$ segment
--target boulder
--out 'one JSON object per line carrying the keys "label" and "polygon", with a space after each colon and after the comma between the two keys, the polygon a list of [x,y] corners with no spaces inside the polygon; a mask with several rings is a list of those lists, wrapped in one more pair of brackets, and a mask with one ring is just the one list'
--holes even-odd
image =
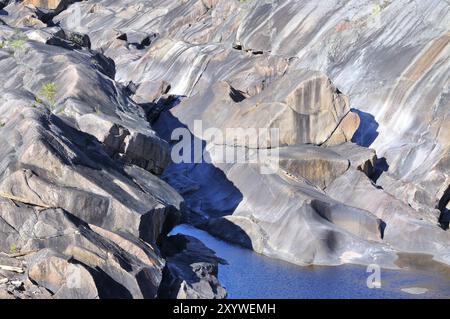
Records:
{"label": "boulder", "polygon": [[264,250],[264,233],[260,226],[249,218],[242,216],[226,216],[222,217],[209,219],[206,226],[206,230],[213,235],[224,240],[254,251],[262,254]]}
{"label": "boulder", "polygon": [[[129,248],[139,246],[124,239],[120,240],[120,235],[113,235],[106,230],[94,232],[87,224],[66,212],[59,209],[51,209],[41,210],[22,204],[18,205],[28,213],[18,216],[7,212],[14,212],[14,204],[3,202],[4,207],[10,208],[1,212],[1,220],[8,223],[21,237],[2,237],[2,245],[12,247],[26,256],[26,273],[31,280],[40,287],[44,287],[49,290],[54,298],[155,298],[162,276],[164,262],[158,254],[158,250],[154,250],[149,246],[141,243],[141,250]],[[143,251],[148,258],[143,258]],[[104,237],[99,234],[109,235]]]}
{"label": "boulder", "polygon": [[41,250],[38,256],[34,256],[35,260],[30,264],[29,275],[30,279],[52,292],[54,298],[61,299],[98,299],[98,292],[93,278],[87,270],[83,266],[71,263],[63,257],[59,257],[50,250]]}
{"label": "boulder", "polygon": [[[216,144],[225,143],[231,146],[245,146],[253,148],[268,148],[280,146],[304,144],[322,144],[328,140],[332,134],[338,134],[336,128],[341,120],[350,111],[346,97],[338,93],[336,89],[324,75],[311,71],[303,70],[287,74],[269,84],[261,93],[245,99],[234,96],[236,89],[224,82],[218,82],[203,92],[181,102],[180,106],[171,110],[172,115],[185,125],[199,138]],[[221,130],[225,136],[225,141],[208,140],[208,137],[200,136],[194,129],[195,120],[202,120],[203,131],[213,127]],[[254,133],[249,131],[253,129],[279,129],[279,140],[273,141],[258,131]],[[226,134],[228,128],[241,128],[230,132],[235,134]],[[258,140],[251,139],[247,142],[249,135],[253,138],[255,134],[260,136]]]}
{"label": "boulder", "polygon": [[164,277],[163,284],[160,288],[160,298],[166,298],[189,299],[224,299],[227,295],[226,291],[220,284],[217,278],[218,274],[218,267],[219,263],[225,263],[225,261],[217,257],[214,252],[206,247],[197,239],[189,236],[181,235],[175,235],[167,238],[162,245],[162,252],[166,259],[167,263],[164,272]]}
{"label": "boulder", "polygon": [[45,9],[50,10],[58,10],[56,9],[62,10],[62,8],[66,8],[69,4],[74,2],[76,1],[66,0],[23,0],[23,4],[27,5],[31,5],[37,8]]}
{"label": "boulder", "polygon": [[372,183],[363,173],[356,170],[349,170],[344,174],[333,182],[326,190],[327,194],[350,205],[370,212],[385,222],[384,235],[384,241],[388,243],[394,248],[400,251],[405,251],[415,253],[423,253],[433,255],[436,259],[447,258],[449,253],[450,234],[439,227],[437,215],[415,210],[394,197]]}

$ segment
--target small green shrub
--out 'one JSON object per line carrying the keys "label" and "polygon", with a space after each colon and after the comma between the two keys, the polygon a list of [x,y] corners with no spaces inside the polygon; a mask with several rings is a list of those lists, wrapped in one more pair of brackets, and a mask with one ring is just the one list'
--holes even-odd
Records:
{"label": "small green shrub", "polygon": [[83,35],[78,34],[74,33],[69,36],[68,40],[77,45],[81,47],[84,46],[84,40]]}
{"label": "small green shrub", "polygon": [[12,48],[14,51],[19,50],[23,48],[27,40],[20,38],[17,39],[9,40],[8,42],[8,46]]}
{"label": "small green shrub", "polygon": [[19,252],[19,249],[16,244],[11,244],[10,249],[10,254],[15,254]]}
{"label": "small green shrub", "polygon": [[[48,82],[43,85],[39,94],[41,96],[47,100],[51,105],[53,107],[56,102],[57,88],[55,83],[53,82]],[[42,100],[38,97],[37,96],[36,101],[37,103],[42,104]]]}
{"label": "small green shrub", "polygon": [[28,39],[22,32],[16,30],[15,34],[9,39],[0,42],[0,49],[7,49],[7,48],[15,52],[19,50],[23,49]]}

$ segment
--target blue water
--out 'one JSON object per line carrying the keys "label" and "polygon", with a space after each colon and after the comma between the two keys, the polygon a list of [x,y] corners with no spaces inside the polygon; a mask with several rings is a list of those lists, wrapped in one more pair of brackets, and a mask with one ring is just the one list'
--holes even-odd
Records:
{"label": "blue water", "polygon": [[[223,286],[227,289],[229,298],[253,298],[257,299],[302,298],[450,298],[450,278],[445,275],[433,272],[381,270],[381,288],[368,289],[367,284],[367,277],[372,273],[367,273],[365,267],[349,265],[336,267],[303,267],[262,256],[251,251],[225,242],[214,237],[205,232],[187,225],[180,225],[173,230],[171,234],[183,234],[193,236],[200,240],[207,246],[215,251],[218,256],[226,260],[229,264],[219,266],[219,279]],[[417,295],[412,295],[401,291],[401,288],[418,287],[427,288],[428,292]]]}

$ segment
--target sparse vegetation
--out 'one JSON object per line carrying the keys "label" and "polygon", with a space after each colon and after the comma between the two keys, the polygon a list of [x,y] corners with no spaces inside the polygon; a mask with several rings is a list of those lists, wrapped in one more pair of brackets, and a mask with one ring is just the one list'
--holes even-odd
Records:
{"label": "sparse vegetation", "polygon": [[53,108],[56,102],[57,88],[55,83],[53,82],[48,82],[43,85],[39,94],[39,96],[42,98],[36,97],[36,102],[40,104],[42,104],[42,99],[45,99],[51,106]]}
{"label": "sparse vegetation", "polygon": [[69,36],[68,40],[77,45],[81,47],[83,47],[85,45],[83,35],[78,34],[74,33],[73,33]]}
{"label": "sparse vegetation", "polygon": [[20,31],[16,31],[14,35],[9,39],[4,40],[0,42],[0,49],[6,49],[8,48],[15,52],[22,49],[28,40],[26,36],[21,33]]}
{"label": "sparse vegetation", "polygon": [[12,48],[15,51],[23,48],[26,42],[26,40],[21,38],[17,39],[15,39],[8,41],[8,46]]}
{"label": "sparse vegetation", "polygon": [[99,62],[95,59],[92,59],[90,60],[91,64],[92,64],[97,67],[99,66]]}
{"label": "sparse vegetation", "polygon": [[15,254],[19,253],[19,249],[16,244],[11,244],[10,249],[10,254]]}

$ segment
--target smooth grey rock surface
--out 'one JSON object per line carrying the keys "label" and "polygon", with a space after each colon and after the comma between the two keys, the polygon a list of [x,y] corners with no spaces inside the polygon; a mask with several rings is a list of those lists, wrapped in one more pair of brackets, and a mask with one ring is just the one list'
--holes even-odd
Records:
{"label": "smooth grey rock surface", "polygon": [[[67,283],[42,277],[39,270],[57,264],[68,272],[79,272],[86,282],[81,291],[95,298],[104,289],[96,281],[95,290],[89,275],[68,262],[66,246],[75,240],[72,229],[84,229],[77,249],[86,249],[90,238],[96,238],[118,254],[131,251],[132,267],[120,282],[133,297],[155,296],[162,265],[158,247],[182,213],[198,218],[198,224],[217,236],[267,255],[299,264],[339,265],[343,263],[378,264],[392,268],[401,252],[428,254],[450,265],[450,237],[446,228],[450,195],[449,80],[450,76],[449,41],[450,8],[446,0],[414,1],[329,0],[323,1],[141,0],[29,1],[21,2],[1,1],[0,30],[0,147],[1,247],[3,252],[32,243],[40,243],[39,249],[53,249],[48,259],[39,260],[35,275],[43,285],[51,287],[54,295],[79,297],[79,290],[67,290]],[[278,148],[281,163],[272,174],[261,174],[261,168],[273,164],[271,156],[266,163],[222,163],[217,151],[223,146],[227,153],[245,149],[245,133],[221,144],[193,131],[195,120],[202,120],[205,128],[280,128],[280,146],[263,137],[246,150],[253,159],[261,149]],[[224,291],[213,291],[218,286],[214,262],[198,265],[185,251],[197,251],[197,243],[195,248],[179,251],[171,262],[170,277],[182,284],[168,294],[173,297],[224,297]],[[171,130],[177,127],[187,127],[204,148],[208,164],[170,164]],[[153,275],[151,294],[135,286],[146,275],[136,270],[148,263]],[[59,215],[58,224],[39,221],[30,210]],[[123,268],[109,268],[111,261],[102,257],[99,261],[108,277],[116,278]],[[197,286],[183,276],[191,272],[205,274]],[[63,232],[62,243],[49,241],[48,235]],[[82,226],[66,219],[67,215],[81,221]]]}
{"label": "smooth grey rock surface", "polygon": [[[151,172],[160,174],[169,161],[168,144],[157,136],[147,120],[145,110],[130,98],[127,88],[114,81],[115,63],[99,53],[89,50],[85,37],[75,38],[74,33],[55,27],[35,28],[27,27],[20,29],[5,25],[0,27],[0,67],[2,75],[0,81],[0,181],[0,251],[14,261],[13,270],[5,270],[0,289],[2,298],[157,298],[165,261],[161,256],[158,245],[179,219],[184,200],[175,190]],[[6,8],[8,20],[14,18],[12,5]],[[34,8],[17,4],[19,8],[36,12]],[[20,275],[13,275],[16,268],[21,269]]]}
{"label": "smooth grey rock surface", "polygon": [[[252,96],[264,90],[266,85],[287,71],[300,69],[319,70],[327,74],[338,88],[350,97],[352,107],[359,110],[364,117],[361,125],[368,129],[359,133],[357,142],[375,148],[379,158],[385,157],[393,177],[403,183],[411,183],[435,202],[439,201],[450,180],[443,161],[449,152],[448,124],[449,34],[450,10],[447,2],[438,0],[426,1],[379,1],[361,0],[293,1],[208,1],[192,0],[180,3],[167,0],[155,1],[139,1],[97,0],[75,4],[54,19],[64,27],[88,34],[93,39],[94,47],[103,49],[118,65],[118,80],[125,82],[132,81],[137,84],[147,81],[164,80],[171,84],[171,94],[191,96],[219,81],[226,81],[234,88]],[[151,42],[143,48],[128,47],[118,36],[136,30],[153,36]],[[81,13],[81,23],[75,24],[69,17],[75,12]],[[421,198],[408,198],[408,204],[419,207]],[[90,10],[98,14],[89,14]]]}

